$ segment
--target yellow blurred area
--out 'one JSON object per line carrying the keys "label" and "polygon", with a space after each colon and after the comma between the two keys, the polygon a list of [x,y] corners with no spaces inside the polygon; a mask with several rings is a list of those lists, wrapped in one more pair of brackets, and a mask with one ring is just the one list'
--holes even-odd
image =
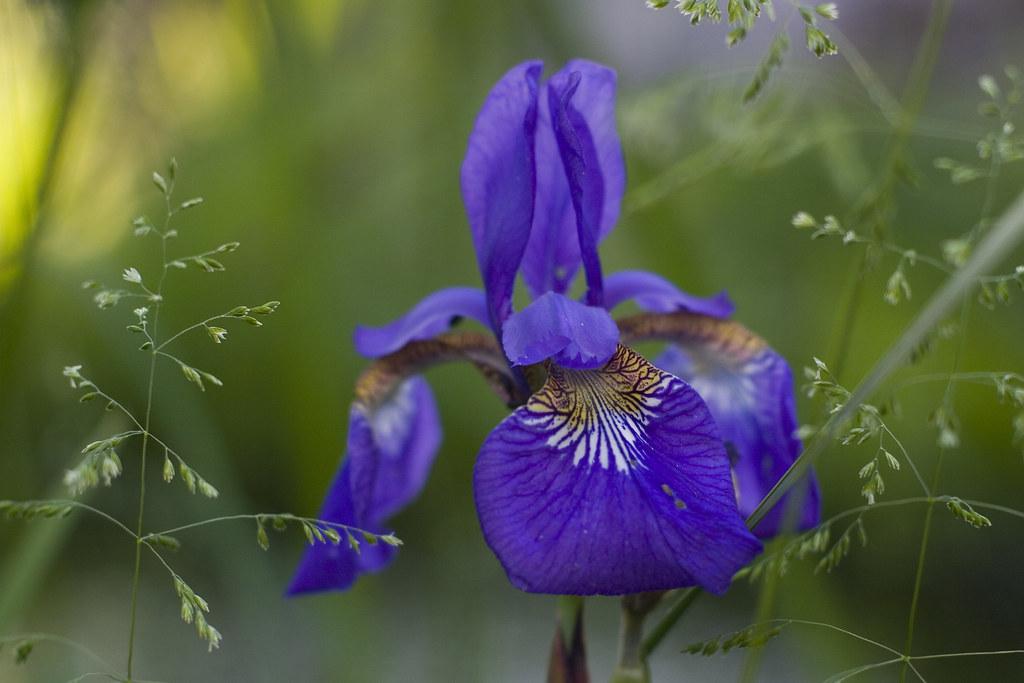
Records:
{"label": "yellow blurred area", "polygon": [[137,93],[148,111],[174,120],[179,124],[211,116],[236,97],[257,87],[260,79],[260,58],[269,48],[270,30],[261,3],[230,2],[220,5],[202,3],[168,4],[154,8],[151,21],[154,60],[152,77],[139,80]]}
{"label": "yellow blurred area", "polygon": [[[125,215],[133,210],[134,193],[144,169],[160,164],[175,152],[176,142],[193,130],[230,125],[223,116],[259,93],[265,64],[275,56],[273,31],[265,3],[236,1],[221,3],[191,2],[154,4],[145,8],[146,20],[140,23],[136,5],[101,4],[89,19],[82,41],[84,67],[78,77],[77,94],[67,121],[47,205],[48,221],[41,243],[45,259],[65,264],[91,258],[106,251],[128,231]],[[0,191],[0,293],[18,272],[19,250],[34,221],[36,197],[46,157],[53,140],[64,74],[70,67],[60,18],[50,5],[14,0],[2,0],[0,37]],[[322,51],[331,46],[343,3],[304,1],[294,6],[291,16],[294,26]],[[83,205],[89,207],[88,222],[81,221]]]}
{"label": "yellow blurred area", "polygon": [[[245,3],[211,4],[158,4],[149,8],[148,21],[139,24],[127,9],[107,5],[102,17],[93,17],[93,25],[105,27],[95,44],[89,46],[88,66],[69,126],[66,163],[61,164],[60,191],[53,195],[51,220],[44,244],[47,256],[59,261],[76,261],[105,252],[128,231],[127,214],[134,210],[134,193],[144,169],[160,164],[171,155],[183,129],[200,128],[208,123],[220,123],[221,113],[242,95],[253,92],[260,78],[259,56],[267,35],[255,6]],[[130,20],[150,31],[126,32],[118,29]],[[90,206],[88,225],[75,220],[83,205]]]}
{"label": "yellow blurred area", "polygon": [[1,0],[0,5],[0,296],[18,270],[16,256],[30,226],[34,212],[34,191],[44,160],[53,116],[52,101],[54,96],[53,53],[47,49],[45,27],[49,12],[41,5],[32,6],[13,0]]}

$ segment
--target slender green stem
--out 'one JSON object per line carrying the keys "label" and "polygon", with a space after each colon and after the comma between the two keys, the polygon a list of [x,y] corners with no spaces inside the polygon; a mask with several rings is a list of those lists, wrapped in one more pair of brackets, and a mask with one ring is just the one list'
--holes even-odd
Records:
{"label": "slender green stem", "polygon": [[894,386],[897,391],[917,384],[940,381],[968,382],[991,385],[994,380],[1009,375],[1017,379],[1021,379],[1017,373],[990,371],[980,371],[976,372],[942,373],[925,374],[909,378]]}
{"label": "slender green stem", "polygon": [[929,655],[920,655],[909,657],[913,660],[926,660],[965,657],[1005,655],[1024,655],[1024,650],[1020,649],[1012,649],[1010,650],[984,651],[968,652],[944,653]]}
{"label": "slender green stem", "polygon": [[185,365],[182,361],[176,357],[157,348],[154,350],[154,354],[156,355],[165,357],[171,360],[180,365]]}
{"label": "slender green stem", "polygon": [[901,441],[883,421],[881,425],[883,433],[888,435],[896,444],[904,459],[910,467],[915,477],[926,496],[932,496],[932,488],[927,485],[919,470]]}
{"label": "slender green stem", "polygon": [[143,531],[146,487],[146,459],[150,425],[156,360],[156,353],[151,354],[142,450],[141,449],[138,517],[136,529],[135,557],[131,588],[130,620],[127,667],[126,668],[128,681],[132,681],[137,615],[138,593],[141,565],[141,552],[143,544],[141,539]]}
{"label": "slender green stem", "polygon": [[[141,537],[141,541],[146,541],[154,537],[170,535],[183,531],[221,522],[239,520],[252,520],[276,518],[290,521],[311,523],[345,530],[361,534],[369,533],[360,528],[344,524],[313,518],[302,517],[287,513],[250,513],[221,516],[207,519],[173,528],[161,531],[149,533]],[[377,537],[381,534],[371,534]]]}
{"label": "slender green stem", "polygon": [[[934,502],[929,502],[927,506],[922,537],[919,549],[914,585],[908,619],[904,648],[904,652],[909,655],[912,649],[915,625],[921,590],[926,557],[927,553],[934,510]],[[940,450],[932,482],[932,488],[937,487],[940,479],[942,460],[944,450]],[[901,683],[905,680],[909,662],[905,662],[900,673],[900,679]]]}
{"label": "slender green stem", "polygon": [[700,589],[693,587],[679,590],[678,597],[642,642],[642,654],[645,659],[656,649],[681,617],[703,593]]}
{"label": "slender green stem", "polygon": [[825,628],[841,633],[877,647],[895,655],[902,656],[899,651],[884,644],[862,635],[832,624],[810,620],[796,619],[776,619],[766,623],[787,623]]}
{"label": "slender green stem", "polygon": [[95,672],[87,672],[65,682],[66,683],[80,683],[92,678],[104,677],[120,683],[162,683],[164,682],[144,679],[135,679],[131,681],[113,673]]}
{"label": "slender green stem", "polygon": [[969,500],[964,500],[962,501],[974,507],[997,511],[1024,519],[1024,511],[997,504],[989,503],[983,501]]}
{"label": "slender green stem", "polygon": [[147,541],[143,541],[143,545],[148,549],[173,578],[180,578],[178,574],[163,557],[155,547]]}
{"label": "slender green stem", "polygon": [[[924,263],[948,275],[954,274],[955,269],[937,258],[908,249],[890,241],[873,239],[858,235],[851,237],[843,236],[847,243],[865,245],[869,247],[875,247],[899,256],[905,259],[909,259],[908,252],[913,251],[913,261]],[[979,279],[983,281],[995,281],[1002,275]]]}
{"label": "slender green stem", "polygon": [[65,682],[68,683],[80,683],[89,679],[90,678],[107,678],[107,679],[120,682],[124,680],[119,676],[110,673],[102,672],[87,672]]}
{"label": "slender green stem", "polygon": [[826,679],[825,683],[840,683],[867,671],[899,663],[904,664],[916,676],[919,681],[925,682],[925,678],[914,665],[915,661],[969,657],[1015,655],[1024,655],[1024,650],[999,650],[995,651],[988,651],[945,653],[930,655],[919,655],[915,656],[905,655],[896,658],[852,668],[833,675]]}
{"label": "slender green stem", "polygon": [[611,679],[615,683],[647,683],[650,679],[642,653],[642,645],[644,616],[625,608],[621,611],[618,650],[618,660]]}
{"label": "slender green stem", "polygon": [[924,503],[944,502],[949,499],[946,495],[936,497],[916,497],[893,500],[887,500],[881,501],[871,504],[866,504],[845,510],[822,522],[813,530],[806,532],[805,536],[812,533],[816,530],[851,516],[862,513],[892,507],[899,507],[913,504]]}
{"label": "slender green stem", "polygon": [[826,679],[825,683],[841,683],[855,676],[868,671],[905,661],[903,657],[896,658],[870,664],[857,666],[834,675]]}
{"label": "slender green stem", "polygon": [[136,534],[126,525],[111,515],[102,510],[76,500],[68,499],[43,499],[45,500],[32,501],[44,504],[49,503],[77,508],[94,514],[108,521],[125,532],[134,539],[137,538]]}
{"label": "slender green stem", "polygon": [[[907,622],[904,650],[909,656],[912,650],[913,640],[927,554],[934,510],[934,502],[927,505],[915,573],[915,579]],[[961,311],[960,341],[954,357],[954,365],[947,382],[942,405],[949,407],[952,402],[953,378],[957,373],[966,342],[965,324],[970,311],[970,297],[964,296]],[[940,481],[942,464],[945,448],[940,448],[932,480],[932,489],[937,488]],[[901,668],[899,677],[900,683],[905,683],[906,676],[910,663],[907,659]]]}
{"label": "slender green stem", "polygon": [[[155,347],[151,352],[150,359],[145,416],[143,427],[143,441],[140,460],[139,493],[138,516],[136,530],[135,558],[131,586],[130,620],[127,663],[126,671],[128,683],[132,681],[137,620],[138,594],[141,570],[141,551],[144,544],[142,539],[144,522],[146,483],[146,465],[151,423],[157,354]],[[173,179],[170,188],[164,193],[167,210],[163,229],[161,233],[162,269],[157,289],[157,294],[154,304],[152,335],[156,337],[163,296],[163,289],[167,274],[167,230],[170,218],[173,214],[170,204],[170,194],[173,189]]]}
{"label": "slender green stem", "polygon": [[617,664],[611,678],[612,683],[650,683],[650,672],[646,659],[646,652],[644,648],[643,629],[646,618],[664,599],[668,593],[662,591],[624,595],[621,601],[620,625]]}
{"label": "slender green stem", "polygon": [[137,426],[140,434],[146,432],[142,423],[119,401],[101,389],[91,380],[87,379],[88,385],[97,394],[119,410]]}
{"label": "slender green stem", "polygon": [[[189,326],[185,328],[173,335],[156,347],[156,351],[159,351],[180,337],[191,331],[207,326],[210,323],[218,320],[229,319],[237,319],[233,316],[224,313],[213,316],[202,321]],[[173,356],[168,356],[173,359]]]}

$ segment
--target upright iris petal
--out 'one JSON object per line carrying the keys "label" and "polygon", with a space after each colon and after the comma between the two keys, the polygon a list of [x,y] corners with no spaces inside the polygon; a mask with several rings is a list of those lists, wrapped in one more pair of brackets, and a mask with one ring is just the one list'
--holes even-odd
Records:
{"label": "upright iris petal", "polygon": [[586,123],[596,156],[593,172],[600,174],[603,186],[603,199],[598,224],[598,240],[610,232],[618,218],[625,182],[625,167],[615,121],[616,74],[612,69],[586,60],[572,60],[551,78],[551,84],[543,85],[539,99],[539,113],[536,139],[537,183],[533,227],[522,265],[524,279],[531,293],[537,297],[548,291],[565,293],[580,265],[580,252],[576,213],[574,209],[558,143],[553,130],[548,91],[552,84],[564,84],[572,74],[579,74],[579,81],[572,98],[573,106]]}
{"label": "upright iris petal", "polygon": [[[435,401],[426,381],[417,376],[400,383],[388,400],[372,408],[357,402],[350,411],[347,455],[325,498],[319,519],[377,532],[385,531],[383,526],[389,518],[417,497],[423,487],[440,443],[441,429]],[[348,588],[361,573],[377,571],[388,565],[396,550],[384,544],[364,545],[360,554],[354,554],[346,545],[319,544],[308,547],[289,589],[289,594]]]}
{"label": "upright iris petal", "polygon": [[[735,322],[709,321],[702,326],[704,333],[695,335],[681,346],[670,345],[656,361],[659,366],[688,381],[706,402],[727,445],[734,449],[734,462],[740,511],[748,516],[799,455],[803,446],[795,435],[797,427],[792,373],[786,361],[759,338]],[[761,537],[771,537],[786,529],[807,529],[817,524],[820,516],[820,503],[817,483],[812,474],[802,485],[790,491],[754,530]]]}
{"label": "upright iris petal", "polygon": [[515,280],[529,237],[533,216],[533,197],[536,185],[536,177],[534,145],[537,121],[537,92],[542,63],[534,61],[515,66],[492,89],[476,120],[461,171],[462,194],[487,295],[489,312],[493,328],[497,333],[512,310],[512,297]]}
{"label": "upright iris petal", "polygon": [[605,196],[604,181],[600,171],[600,164],[592,135],[586,120],[574,106],[572,100],[580,85],[581,75],[577,72],[556,74],[548,83],[548,100],[552,125],[568,183],[570,197],[576,218],[578,241],[587,284],[586,303],[593,306],[603,306],[603,276],[597,249]]}
{"label": "upright iris petal", "polygon": [[721,594],[728,586],[734,573],[751,560],[761,547],[739,515],[729,473],[729,461],[709,412],[696,392],[678,378],[656,369],[631,350],[622,346],[601,370],[571,371],[552,365],[546,385],[491,433],[480,452],[474,474],[476,504],[484,535],[515,586],[533,592],[572,594],[619,594],[667,589],[696,584]]}

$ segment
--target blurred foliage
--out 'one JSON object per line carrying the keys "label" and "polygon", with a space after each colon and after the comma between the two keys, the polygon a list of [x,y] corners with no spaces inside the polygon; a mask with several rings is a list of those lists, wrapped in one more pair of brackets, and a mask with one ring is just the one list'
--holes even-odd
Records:
{"label": "blurred foliage", "polygon": [[[910,273],[916,298],[894,307],[882,300],[895,257],[867,270],[849,335],[843,321],[861,246],[810,240],[789,225],[795,211],[844,216],[881,172],[892,126],[845,63],[795,55],[754,103],[741,100],[772,35],[753,29],[734,66],[720,63],[721,35],[703,44],[701,60],[671,57],[675,44],[701,39],[702,30],[625,3],[377,3],[348,1],[0,2],[0,498],[46,497],[55,491],[81,440],[111,432],[110,418],[77,404],[59,370],[77,362],[104,375],[110,391],[139,406],[141,357],[121,331],[123,311],[96,311],[79,283],[148,262],[144,248],[130,241],[132,216],[161,209],[146,178],[173,154],[181,162],[183,195],[203,194],[206,204],[181,217],[188,232],[214,244],[239,239],[238,268],[217,274],[218,294],[182,279],[177,300],[191,303],[164,311],[169,326],[182,326],[246,297],[284,302],[259,340],[232,338],[230,359],[206,338],[183,341],[188,357],[219,367],[226,387],[186,402],[188,387],[167,368],[154,418],[157,429],[174,424],[184,451],[222,491],[218,501],[188,500],[157,490],[150,511],[152,525],[256,509],[313,515],[341,456],[349,391],[363,364],[348,342],[354,323],[384,323],[434,288],[479,280],[458,192],[458,169],[475,112],[492,82],[512,64],[538,54],[552,66],[578,54],[620,69],[620,125],[630,176],[622,221],[601,249],[608,271],[643,266],[701,295],[728,287],[743,322],[763,335],[798,368],[850,342],[840,380],[851,386],[894,339],[943,274],[917,266]],[[406,544],[395,566],[348,593],[287,601],[280,596],[302,547],[280,541],[264,556],[247,526],[210,528],[184,538],[181,570],[216,609],[225,644],[211,657],[178,620],[174,597],[153,570],[143,580],[139,667],[148,679],[193,681],[536,680],[541,677],[553,621],[553,600],[513,590],[479,534],[470,484],[473,458],[485,434],[504,414],[467,367],[431,371],[446,429],[446,441],[423,498],[393,522]],[[964,7],[953,18],[923,115],[910,133],[906,158],[914,183],[898,183],[890,226],[898,243],[941,258],[940,242],[960,236],[977,221],[985,193],[980,183],[953,186],[933,158],[971,159],[988,123],[975,113],[978,74],[998,71],[1015,56],[975,47],[1020,44],[1020,10],[1009,0],[974,16]],[[113,662],[123,658],[131,549],[100,523],[74,517],[0,526],[0,632],[49,631],[86,641]],[[1021,647],[1020,520],[991,514],[993,527],[976,530],[938,509],[924,581],[915,652]],[[911,507],[873,512],[864,521],[870,540],[828,574],[812,575],[814,562],[794,563],[779,587],[777,614],[834,623],[890,644],[902,644],[924,510]],[[1011,443],[1013,410],[989,387],[964,385],[955,394],[962,444],[945,456],[942,492],[1022,507],[1024,463]],[[652,662],[658,679],[710,680],[737,675],[744,656],[690,658],[681,648],[751,624],[759,587],[740,583],[727,597],[698,603]],[[920,2],[889,11],[886,3],[859,3],[834,24],[876,71],[881,85],[897,93],[928,7]],[[834,633],[789,628],[764,649],[761,680],[818,680],[878,655]],[[890,386],[902,409],[887,421],[923,470],[930,471],[938,449],[928,415],[941,403],[941,385],[903,383],[914,373],[949,373],[958,343],[937,339],[929,353]],[[1020,370],[1023,326],[1019,298],[1007,306],[972,309],[961,370]],[[820,465],[827,515],[861,504],[859,470],[873,450],[859,453],[835,446]],[[41,642],[26,666],[0,659],[0,681],[66,680],[88,669],[77,653]],[[1024,676],[1020,658],[921,663],[928,681],[1014,680]],[[617,606],[614,600],[592,600],[588,608],[591,667],[598,680],[612,667]],[[135,502],[121,483],[94,493],[113,514],[127,519]],[[1022,186],[1024,172],[1006,167],[993,200],[997,213]],[[906,469],[886,474],[887,498],[916,494]],[[668,47],[662,70],[653,78],[641,51]],[[820,422],[821,405],[800,398],[803,422]],[[124,482],[138,464],[128,457]]]}

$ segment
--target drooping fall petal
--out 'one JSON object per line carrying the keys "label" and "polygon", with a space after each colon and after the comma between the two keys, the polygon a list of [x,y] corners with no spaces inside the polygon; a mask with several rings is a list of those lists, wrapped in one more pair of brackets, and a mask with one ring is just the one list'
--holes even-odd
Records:
{"label": "drooping fall petal", "polygon": [[600,370],[574,371],[552,366],[545,386],[490,433],[480,453],[474,472],[475,499],[484,535],[515,586],[531,592],[570,594],[623,594],[699,585],[718,594],[727,588],[735,572],[748,563],[761,548],[756,538],[747,530],[737,508],[728,459],[711,415],[696,392],[681,380],[652,366],[630,349],[620,346],[611,360]]}
{"label": "drooping fall petal", "polygon": [[[441,433],[439,418],[431,390],[423,378],[414,376],[401,383],[387,401],[371,408],[357,402],[350,411],[349,431],[346,458],[327,493],[319,519],[380,533],[388,519],[417,497],[425,483],[440,443]],[[320,543],[307,548],[288,591],[291,595],[328,590],[345,590],[364,572],[378,571],[387,565],[396,553],[395,548],[381,543],[374,545],[363,543],[360,553],[353,552],[344,541],[340,544]]]}

